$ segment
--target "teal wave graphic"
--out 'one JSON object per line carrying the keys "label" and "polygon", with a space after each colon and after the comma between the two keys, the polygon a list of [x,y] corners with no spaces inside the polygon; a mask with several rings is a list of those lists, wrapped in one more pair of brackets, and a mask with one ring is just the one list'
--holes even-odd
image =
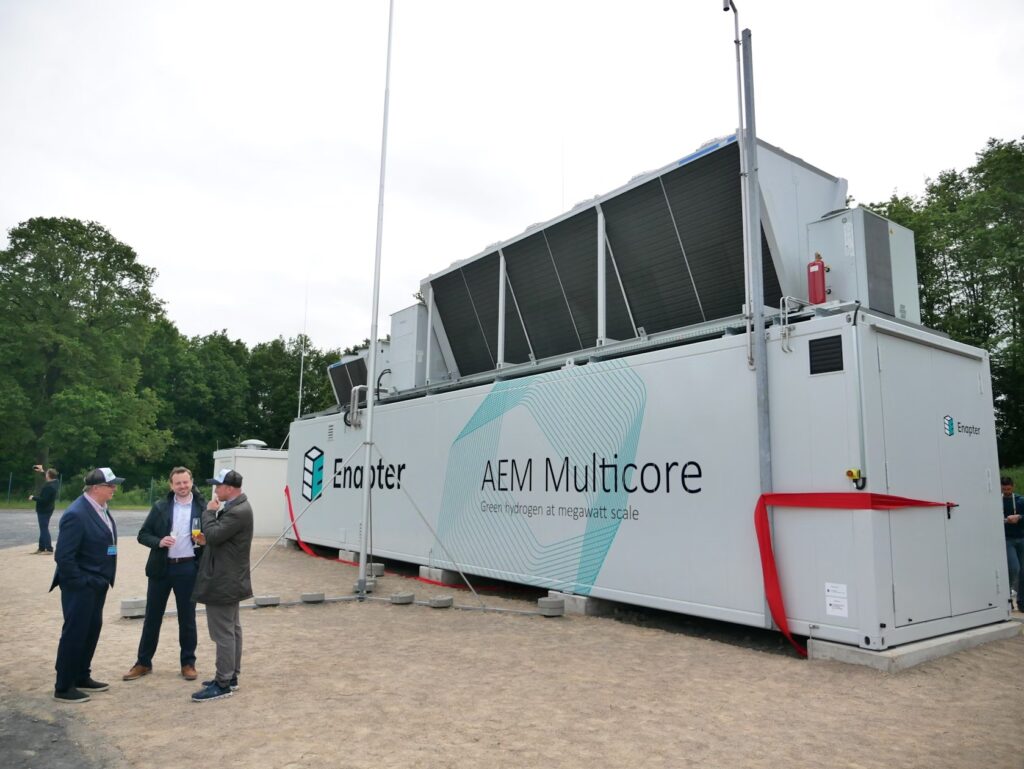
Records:
{"label": "teal wave graphic", "polygon": [[[527,516],[481,512],[481,504],[516,504],[516,493],[481,489],[484,462],[496,459],[504,419],[532,419],[548,441],[546,447],[529,446],[529,456],[533,458],[534,488],[542,487],[545,455],[558,462],[567,457],[571,466],[590,466],[593,453],[610,461],[617,454],[619,465],[634,461],[646,404],[646,389],[641,378],[622,361],[607,361],[496,383],[452,444],[449,453],[437,529],[438,536],[459,563],[513,576],[524,582],[583,595],[591,591],[621,522],[588,517],[583,533],[550,542],[539,541]],[[624,507],[629,493],[596,491],[580,492],[547,492],[558,504],[615,508]]]}

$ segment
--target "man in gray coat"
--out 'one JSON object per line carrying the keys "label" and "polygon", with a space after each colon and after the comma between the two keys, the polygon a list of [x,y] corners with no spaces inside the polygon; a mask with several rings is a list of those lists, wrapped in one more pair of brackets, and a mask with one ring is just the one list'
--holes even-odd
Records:
{"label": "man in gray coat", "polygon": [[205,546],[199,564],[194,595],[195,602],[205,604],[209,634],[216,647],[216,677],[203,683],[204,688],[192,695],[192,701],[203,702],[230,696],[237,689],[242,651],[242,631],[239,619],[239,602],[253,596],[250,577],[250,550],[253,537],[253,511],[242,489],[242,475],[231,469],[223,469],[209,482],[215,486],[213,498],[203,513],[202,532],[196,538],[197,543]]}

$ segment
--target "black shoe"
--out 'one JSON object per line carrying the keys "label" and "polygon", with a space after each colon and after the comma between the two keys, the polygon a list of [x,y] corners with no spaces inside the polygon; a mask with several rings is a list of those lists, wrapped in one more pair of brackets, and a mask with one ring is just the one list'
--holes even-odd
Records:
{"label": "black shoe", "polygon": [[86,679],[78,681],[75,686],[75,688],[89,692],[101,692],[106,691],[110,688],[107,683],[95,681],[91,677]]}
{"label": "black shoe", "polygon": [[[233,677],[229,683],[229,687],[231,692],[237,691],[239,688],[238,681],[237,677]],[[216,679],[212,679],[210,680],[202,682],[202,686],[207,687],[216,683]]]}
{"label": "black shoe", "polygon": [[73,687],[63,691],[54,690],[53,698],[59,702],[72,703],[82,703],[87,702],[91,699],[89,695]]}
{"label": "black shoe", "polygon": [[214,682],[192,695],[192,702],[204,702],[217,699],[226,698],[232,696],[232,690],[228,687],[221,687],[218,683]]}

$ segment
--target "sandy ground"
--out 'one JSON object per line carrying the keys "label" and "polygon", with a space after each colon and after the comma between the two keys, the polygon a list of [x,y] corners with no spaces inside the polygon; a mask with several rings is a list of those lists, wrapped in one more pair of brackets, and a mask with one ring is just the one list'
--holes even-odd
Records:
{"label": "sandy ground", "polygon": [[[53,569],[50,558],[27,555],[27,547],[0,549],[0,579],[5,589],[0,614],[0,706],[12,738],[0,742],[0,766],[183,767],[557,767],[591,769],[598,767],[1024,767],[1024,638],[996,642],[892,675],[836,663],[803,661],[793,656],[602,618],[569,617],[554,619],[368,602],[269,608],[242,612],[245,644],[240,691],[226,700],[194,705],[188,696],[198,687],[178,676],[176,621],[167,617],[153,675],[130,683],[120,679],[135,659],[142,621],[119,619],[120,600],[145,594],[144,547],[122,538],[117,586],[111,591],[93,673],[112,687],[81,706],[62,705],[51,700],[54,655],[61,625],[59,594],[47,592]],[[356,569],[278,545],[252,577],[256,592],[295,601],[303,591],[350,594]],[[413,589],[419,598],[454,592],[391,574],[380,581],[377,596]],[[212,672],[213,649],[201,615],[198,666],[201,676]],[[489,606],[531,610],[532,602],[483,595]],[[271,543],[257,540],[253,554],[262,555]],[[472,603],[471,596],[456,590],[457,604]]]}

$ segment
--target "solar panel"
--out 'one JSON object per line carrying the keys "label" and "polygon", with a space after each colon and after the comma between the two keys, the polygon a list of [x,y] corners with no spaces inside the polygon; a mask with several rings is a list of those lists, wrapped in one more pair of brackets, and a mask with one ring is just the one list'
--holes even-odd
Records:
{"label": "solar panel", "polygon": [[[505,308],[505,363],[524,362],[532,354],[538,360],[594,348],[599,344],[597,286],[598,204],[604,214],[606,243],[606,336],[618,341],[636,337],[641,327],[648,335],[742,314],[744,300],[743,235],[738,143],[730,139],[720,146],[692,157],[502,245],[507,277]],[[430,280],[436,306],[461,375],[466,376],[498,367],[499,251],[495,248]],[[765,304],[778,305],[782,290],[763,233]]]}

